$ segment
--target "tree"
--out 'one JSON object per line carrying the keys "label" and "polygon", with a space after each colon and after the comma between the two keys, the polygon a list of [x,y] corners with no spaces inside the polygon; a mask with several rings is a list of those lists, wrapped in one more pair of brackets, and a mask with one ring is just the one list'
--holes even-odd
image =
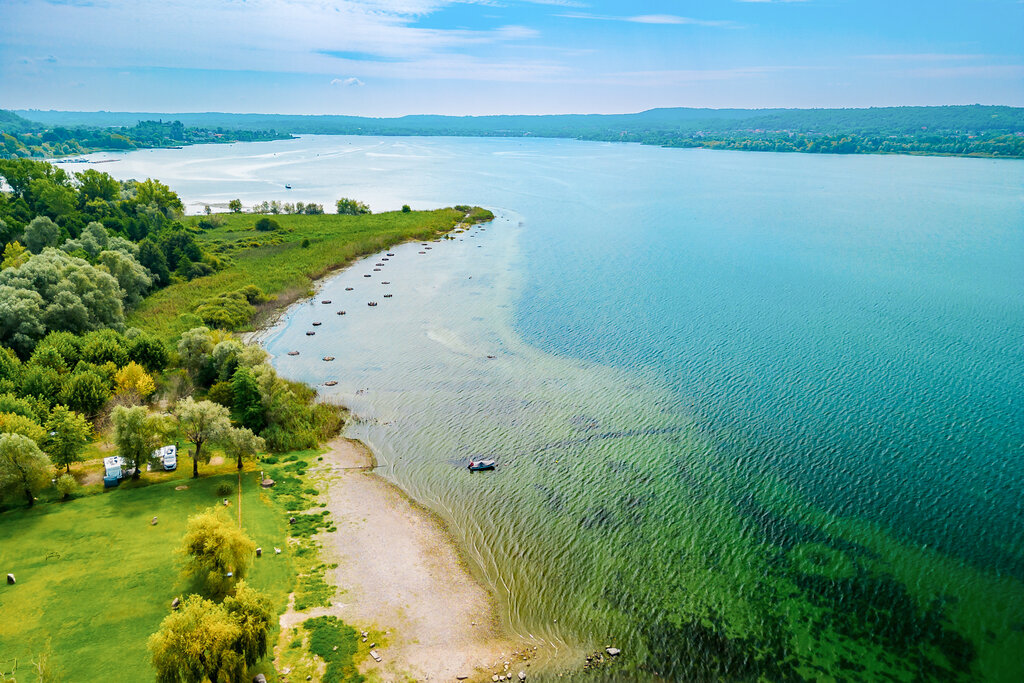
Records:
{"label": "tree", "polygon": [[140,399],[144,399],[156,390],[156,385],[147,370],[133,360],[114,374],[114,381],[115,393],[122,394],[137,395]]}
{"label": "tree", "polygon": [[185,557],[184,573],[201,581],[211,595],[226,594],[237,581],[244,578],[252,562],[256,544],[247,537],[223,507],[212,507],[203,512],[190,516],[180,551]]}
{"label": "tree", "polygon": [[2,264],[0,262],[0,270],[11,268],[18,268],[27,261],[31,254],[27,249],[18,242],[14,241],[7,244],[3,252]]}
{"label": "tree", "polygon": [[178,351],[181,365],[195,378],[205,366],[209,365],[212,351],[214,346],[209,328],[205,327],[197,327],[184,332],[178,344]]}
{"label": "tree", "polygon": [[242,202],[238,199],[234,199],[229,201],[228,206],[229,210],[234,213],[242,213]]}
{"label": "tree", "polygon": [[162,420],[158,416],[150,415],[147,409],[141,406],[130,407],[116,406],[111,416],[114,427],[114,441],[120,455],[125,461],[125,467],[135,467],[133,478],[137,479],[141,474],[141,466],[159,446],[164,429]]}
{"label": "tree", "polygon": [[70,239],[64,242],[60,248],[67,253],[71,253],[80,250],[89,255],[89,257],[94,258],[98,256],[100,252],[107,248],[110,242],[109,234],[104,227],[99,223],[94,221],[87,224],[80,235],[78,239]]}
{"label": "tree", "polygon": [[157,677],[157,683],[200,683],[208,678],[213,683],[220,681],[241,681],[244,673],[244,657],[235,650],[241,633],[240,627],[232,620],[225,607],[198,595],[189,595],[181,604],[178,610],[165,617],[156,633],[150,636],[148,643]]}
{"label": "tree", "polygon": [[408,204],[404,204],[400,210],[404,213],[409,213],[411,212],[411,208]]}
{"label": "tree", "polygon": [[159,287],[167,286],[170,282],[170,271],[165,254],[154,241],[148,237],[139,243],[139,254],[138,259],[140,263],[152,273],[154,284]]}
{"label": "tree", "polygon": [[34,495],[49,485],[52,467],[51,461],[39,448],[35,441],[21,434],[1,433],[0,438],[0,493],[23,493],[29,506],[34,505]]}
{"label": "tree", "polygon": [[14,413],[0,413],[0,433],[5,433],[18,434],[31,439],[38,444],[42,441],[45,433],[43,427],[37,423],[35,419],[27,417],[23,415]]}
{"label": "tree", "polygon": [[107,250],[100,253],[96,263],[105,267],[110,274],[114,276],[123,293],[123,301],[126,306],[133,307],[141,301],[153,283],[153,278],[146,268],[131,255],[120,251]]}
{"label": "tree", "polygon": [[256,590],[249,587],[245,581],[239,581],[234,596],[227,597],[223,604],[233,621],[239,626],[240,632],[235,649],[243,658],[247,666],[252,666],[268,653],[268,636],[275,619],[270,604],[266,597]]}
{"label": "tree", "polygon": [[88,416],[95,416],[110,397],[111,389],[108,381],[93,369],[88,369],[72,373],[64,384],[60,394],[60,401],[71,408]]}
{"label": "tree", "polygon": [[255,377],[251,369],[247,367],[239,367],[235,372],[232,378],[232,405],[240,413],[242,425],[254,432],[260,432],[266,425],[265,413],[261,393]]}
{"label": "tree", "polygon": [[365,203],[349,198],[343,198],[336,201],[337,213],[341,215],[356,215],[371,214],[369,207]]}
{"label": "tree", "polygon": [[222,438],[227,455],[237,459],[237,469],[241,470],[243,466],[243,459],[250,458],[266,448],[265,441],[247,428],[232,428],[228,429]]}
{"label": "tree", "polygon": [[198,478],[198,464],[201,459],[205,464],[209,462],[211,456],[202,453],[202,447],[206,442],[219,439],[230,427],[229,410],[223,406],[207,400],[196,401],[191,397],[186,397],[178,402],[175,412],[177,417],[179,428],[186,438],[195,444],[195,449],[192,455],[193,465],[193,478]]}
{"label": "tree", "polygon": [[169,354],[166,345],[156,336],[146,333],[141,333],[129,340],[128,354],[130,359],[140,364],[149,372],[159,372],[166,366],[169,360]]}
{"label": "tree", "polygon": [[46,433],[41,444],[43,448],[50,456],[55,465],[67,467],[65,471],[70,472],[70,463],[81,461],[81,451],[91,439],[92,431],[90,423],[80,414],[73,411],[62,405],[57,405],[52,410],[44,426]]}
{"label": "tree", "polygon": [[[39,298],[34,305],[40,309],[40,315],[35,316],[37,323],[43,325],[43,331],[69,331],[77,334],[101,328],[119,328],[123,326],[124,314],[122,301],[123,293],[117,281],[106,269],[94,267],[82,259],[73,257],[57,249],[46,249],[41,253],[33,256],[19,268],[0,271],[0,291],[6,285],[21,293],[0,293],[0,299],[25,297],[25,292],[38,294]],[[30,334],[18,344],[31,346],[39,339],[31,340]],[[0,335],[3,327],[0,323]]]}
{"label": "tree", "polygon": [[178,195],[166,185],[154,179],[149,178],[136,184],[136,199],[142,204],[155,204],[166,216],[171,217],[184,212],[184,207]]}
{"label": "tree", "polygon": [[38,339],[42,338],[45,333],[46,327],[42,320],[44,304],[42,297],[36,291],[0,284],[0,343],[7,345],[23,357],[27,356],[34,347]]}
{"label": "tree", "polygon": [[26,226],[24,235],[25,245],[33,254],[40,254],[44,248],[56,246],[59,236],[59,230],[57,225],[47,216],[37,216]]}
{"label": "tree", "polygon": [[75,178],[80,192],[87,200],[99,199],[112,202],[120,195],[120,185],[117,180],[108,174],[93,169],[89,169],[76,174]]}

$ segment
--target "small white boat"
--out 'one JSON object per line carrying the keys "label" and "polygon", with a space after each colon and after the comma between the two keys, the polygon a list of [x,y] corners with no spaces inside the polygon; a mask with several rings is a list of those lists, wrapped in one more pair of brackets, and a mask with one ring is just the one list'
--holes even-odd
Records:
{"label": "small white boat", "polygon": [[495,469],[496,461],[492,459],[487,460],[470,460],[467,468],[471,471],[476,471],[491,470]]}

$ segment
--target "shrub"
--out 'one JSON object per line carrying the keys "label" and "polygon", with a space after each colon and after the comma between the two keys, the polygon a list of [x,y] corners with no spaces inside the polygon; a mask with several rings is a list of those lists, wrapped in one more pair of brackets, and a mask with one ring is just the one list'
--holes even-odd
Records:
{"label": "shrub", "polygon": [[233,404],[233,394],[232,383],[229,381],[216,382],[209,390],[208,395],[209,400],[222,405],[230,409]]}
{"label": "shrub", "polygon": [[233,494],[235,490],[233,486],[230,483],[224,482],[217,486],[216,491],[216,495],[221,498],[229,496]]}
{"label": "shrub", "polygon": [[301,248],[305,249],[310,247],[310,241],[308,238],[304,238],[301,243]]}
{"label": "shrub", "polygon": [[401,209],[402,213],[407,213],[411,212],[411,208],[408,204],[404,204]]}
{"label": "shrub", "polygon": [[265,217],[263,217],[256,221],[255,226],[254,226],[257,231],[266,232],[276,231],[280,229],[280,225],[275,220]]}
{"label": "shrub", "polygon": [[66,473],[58,477],[55,484],[57,491],[61,494],[61,498],[65,500],[69,498],[77,492],[80,487],[78,483],[72,475]]}

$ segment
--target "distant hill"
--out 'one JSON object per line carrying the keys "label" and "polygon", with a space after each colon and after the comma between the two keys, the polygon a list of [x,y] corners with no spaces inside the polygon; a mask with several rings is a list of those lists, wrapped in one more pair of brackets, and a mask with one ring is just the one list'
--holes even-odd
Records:
{"label": "distant hill", "polygon": [[376,118],[336,115],[301,115],[206,113],[110,112],[80,112],[20,110],[17,114],[50,126],[82,126],[115,127],[133,126],[144,120],[177,120],[188,126],[233,129],[274,129],[297,133],[348,134],[439,134],[485,136],[535,135],[553,137],[586,137],[644,131],[687,133],[706,132],[730,132],[761,129],[823,134],[884,132],[905,134],[926,129],[936,133],[961,132],[1011,133],[1024,131],[1024,108],[1000,106],[966,105],[933,107],[893,107],[858,109],[714,109],[670,108],[654,109],[633,114],[452,116],[414,115],[395,118]]}
{"label": "distant hill", "polygon": [[51,127],[129,128],[143,121],[179,121],[186,126],[215,132],[278,131],[294,134],[400,135],[510,137],[527,136],[632,142],[673,147],[698,147],[776,152],[929,154],[1024,158],[1024,108],[982,105],[846,109],[721,109],[661,108],[630,114],[511,115],[473,116],[414,115],[395,118],[375,118],[335,115],[303,115],[204,113],[17,111],[20,115]]}
{"label": "distant hill", "polygon": [[13,112],[0,109],[0,133],[15,134],[36,131],[43,127],[41,124],[25,119]]}

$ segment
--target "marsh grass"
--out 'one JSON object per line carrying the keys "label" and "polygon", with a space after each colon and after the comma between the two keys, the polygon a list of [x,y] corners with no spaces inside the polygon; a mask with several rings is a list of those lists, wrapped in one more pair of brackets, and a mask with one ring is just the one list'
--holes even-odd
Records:
{"label": "marsh grass", "polygon": [[[175,339],[185,330],[202,323],[194,312],[200,304],[247,285],[254,285],[276,300],[259,306],[256,322],[306,295],[316,280],[360,257],[378,252],[405,241],[435,239],[464,221],[479,222],[494,217],[487,211],[474,206],[465,212],[450,208],[431,211],[397,212],[357,216],[331,215],[279,215],[275,217],[281,229],[270,233],[256,231],[254,226],[259,217],[247,214],[228,214],[223,225],[202,232],[198,239],[204,248],[225,261],[228,266],[212,275],[172,285],[149,296],[129,316],[128,324],[152,331],[167,339]],[[308,249],[301,246],[308,240]]]}

